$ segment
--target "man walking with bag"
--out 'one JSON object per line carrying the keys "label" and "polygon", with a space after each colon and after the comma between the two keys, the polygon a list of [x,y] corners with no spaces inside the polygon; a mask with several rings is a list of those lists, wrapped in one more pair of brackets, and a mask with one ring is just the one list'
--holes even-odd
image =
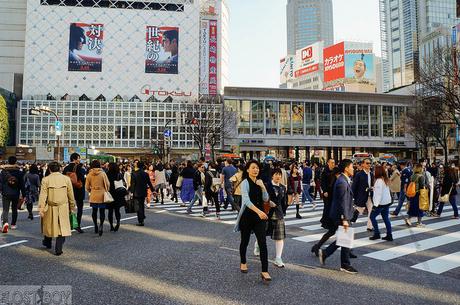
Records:
{"label": "man walking with bag", "polygon": [[81,156],[77,153],[72,153],[70,156],[71,163],[64,168],[63,174],[67,176],[71,179],[74,195],[77,207],[77,216],[78,226],[75,230],[80,233],[85,233],[81,228],[81,222],[83,211],[85,192],[84,186],[85,184],[85,171],[80,161]]}
{"label": "man walking with bag", "polygon": [[[353,176],[354,170],[352,161],[348,159],[345,159],[340,162],[339,166],[340,176],[338,177],[333,190],[333,195],[329,217],[336,223],[338,230],[338,226],[343,226],[346,232],[350,225],[350,220],[353,216],[354,212],[353,201],[353,194],[351,186],[351,177]],[[350,248],[341,247],[341,271],[352,274],[356,274],[357,270],[351,266],[350,259]],[[322,266],[324,265],[327,258],[331,255],[339,248],[335,241],[327,247],[324,251],[320,249],[319,252],[319,260]]]}
{"label": "man walking with bag", "polygon": [[147,188],[150,188],[151,191],[154,192],[154,188],[150,180],[149,176],[144,170],[145,167],[144,162],[138,162],[138,169],[132,173],[131,180],[130,190],[133,195],[133,198],[138,201],[138,205],[139,205],[137,214],[138,218],[138,222],[137,226],[144,226],[145,213],[144,204],[145,199],[147,195]]}

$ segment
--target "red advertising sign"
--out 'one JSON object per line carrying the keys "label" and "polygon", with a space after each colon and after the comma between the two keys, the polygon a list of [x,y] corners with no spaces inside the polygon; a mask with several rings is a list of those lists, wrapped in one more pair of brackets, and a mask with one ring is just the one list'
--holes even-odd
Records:
{"label": "red advertising sign", "polygon": [[217,28],[217,20],[210,20],[209,23],[209,95],[218,95],[217,84]]}
{"label": "red advertising sign", "polygon": [[344,48],[344,42],[342,42],[324,49],[323,53],[324,73],[324,82],[332,81],[338,79],[345,77],[345,71]]}
{"label": "red advertising sign", "polygon": [[300,69],[296,71],[295,72],[295,78],[297,78],[303,75],[314,72],[319,70],[319,64],[315,64],[315,65],[310,66]]}

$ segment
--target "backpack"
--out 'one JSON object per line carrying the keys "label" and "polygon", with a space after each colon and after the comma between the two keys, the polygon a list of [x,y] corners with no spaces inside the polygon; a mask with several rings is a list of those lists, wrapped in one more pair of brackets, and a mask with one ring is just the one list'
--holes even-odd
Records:
{"label": "backpack", "polygon": [[221,181],[219,177],[217,177],[217,171],[216,174],[212,174],[211,172],[208,172],[212,180],[211,183],[211,191],[215,193],[218,192],[221,186]]}
{"label": "backpack", "polygon": [[7,186],[13,189],[18,189],[19,187],[19,185],[17,177],[13,175],[7,170],[5,170],[5,178]]}
{"label": "backpack", "polygon": [[416,182],[410,182],[408,186],[406,191],[406,195],[408,198],[412,198],[416,196]]}
{"label": "backpack", "polygon": [[76,173],[77,165],[75,165],[74,168],[74,170],[70,172],[67,172],[66,175],[67,176],[70,178],[73,188],[79,189],[83,187],[82,183],[79,179],[78,181],[78,177]]}

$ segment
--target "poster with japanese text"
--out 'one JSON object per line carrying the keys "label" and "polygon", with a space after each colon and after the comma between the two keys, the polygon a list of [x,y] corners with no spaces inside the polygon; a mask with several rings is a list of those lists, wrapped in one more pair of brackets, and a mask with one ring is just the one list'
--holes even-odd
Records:
{"label": "poster with japanese text", "polygon": [[179,27],[155,26],[146,26],[146,39],[145,62],[145,73],[172,74],[178,74],[178,60],[179,38]]}
{"label": "poster with japanese text", "polygon": [[69,48],[68,71],[75,71],[98,72],[102,72],[102,62],[103,40],[104,27],[103,24],[70,23]]}
{"label": "poster with japanese text", "polygon": [[324,77],[324,82],[327,82],[343,78],[345,77],[345,69],[344,52],[345,50],[344,45],[344,41],[335,45],[328,47],[323,50]]}
{"label": "poster with japanese text", "polygon": [[209,95],[218,95],[217,84],[217,28],[217,20],[210,20],[209,23]]}

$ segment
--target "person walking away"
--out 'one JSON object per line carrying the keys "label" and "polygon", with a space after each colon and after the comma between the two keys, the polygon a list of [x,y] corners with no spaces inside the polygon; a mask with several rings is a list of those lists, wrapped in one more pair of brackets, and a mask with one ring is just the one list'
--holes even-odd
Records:
{"label": "person walking away", "polygon": [[406,161],[402,161],[400,162],[401,172],[401,184],[400,193],[398,201],[398,204],[396,208],[391,214],[391,215],[395,217],[399,214],[402,207],[406,199],[406,193],[408,184],[409,185],[412,174],[412,173],[411,169],[407,166],[407,162]]}
{"label": "person walking away", "polygon": [[126,168],[126,170],[123,175],[124,180],[126,184],[127,189],[130,189],[131,181],[132,169],[130,165],[127,165]]}
{"label": "person walking away", "polygon": [[322,199],[321,184],[321,172],[322,168],[316,163],[314,163],[312,168],[314,172],[314,178],[315,186],[313,199],[316,200],[317,197],[316,197],[319,192],[319,198]]}
{"label": "person walking away", "polygon": [[144,226],[145,215],[144,202],[147,195],[147,188],[149,188],[153,193],[154,189],[148,174],[144,171],[145,167],[145,163],[141,161],[137,163],[138,169],[132,173],[131,179],[131,183],[130,192],[132,193],[133,197],[139,204],[139,208],[137,214],[138,222],[135,226]]}
{"label": "person walking away", "polygon": [[203,214],[201,215],[205,216],[207,212],[207,205],[206,207],[203,201],[203,193],[205,178],[205,167],[203,163],[198,163],[197,165],[197,169],[195,172],[193,180],[193,186],[195,193],[193,198],[190,202],[188,206],[187,211],[188,214],[192,213],[192,208],[194,204],[197,200],[203,202]]}
{"label": "person walking away", "polygon": [[352,189],[354,197],[356,208],[360,215],[363,215],[365,210],[367,209],[368,218],[367,225],[367,231],[372,232],[372,224],[370,220],[370,214],[372,210],[372,192],[373,180],[374,178],[371,172],[371,161],[369,158],[365,158],[362,163],[362,171],[358,172],[353,178]]}
{"label": "person walking away", "polygon": [[226,196],[224,204],[224,209],[226,210],[227,209],[229,204],[232,206],[232,210],[238,210],[235,205],[233,195],[233,188],[230,179],[233,176],[237,173],[237,169],[233,166],[232,161],[231,159],[226,159],[225,162],[225,166],[222,170],[221,179],[221,183],[224,187],[225,192]]}
{"label": "person walking away", "polygon": [[395,199],[399,199],[399,195],[401,190],[401,175],[396,165],[392,165],[392,171],[391,175],[389,179],[389,185],[392,199],[397,198]]}
{"label": "person walking away", "polygon": [[195,193],[193,185],[193,179],[196,171],[193,166],[192,162],[189,159],[186,164],[186,166],[180,173],[180,175],[179,180],[181,176],[182,178],[182,183],[180,187],[180,196],[182,201],[181,206],[185,207],[188,202],[189,204],[194,197]]}
{"label": "person walking away", "polygon": [[[215,205],[216,214],[216,218],[220,221],[220,214],[219,193],[221,186],[219,174],[216,169],[217,165],[212,161],[208,166],[209,171],[206,171],[205,176],[204,190],[208,205]],[[202,212],[204,217],[208,212],[206,207],[206,211]]]}
{"label": "person walking away", "polygon": [[[155,187],[153,191],[149,189],[147,190],[147,194],[145,206],[148,209],[150,209],[150,206],[152,199],[153,196],[157,197],[158,196],[154,193],[155,191]],[[149,166],[147,171],[146,171],[149,177],[150,181],[152,185],[155,185],[155,168],[152,163],[152,165]],[[156,199],[155,200],[156,202]]]}
{"label": "person walking away", "polygon": [[290,166],[290,174],[288,178],[288,187],[287,185],[288,201],[289,205],[295,204],[296,206],[296,218],[301,220],[302,216],[300,214],[300,212],[301,204],[299,199],[301,192],[302,194],[301,178],[298,172],[297,164],[293,163]]}
{"label": "person walking away", "polygon": [[39,203],[38,207],[41,220],[41,230],[44,237],[42,243],[47,249],[52,249],[52,238],[56,238],[55,245],[55,255],[60,256],[63,252],[63,245],[67,236],[71,236],[71,229],[69,217],[69,211],[75,211],[75,201],[73,188],[70,178],[60,173],[60,165],[56,162],[52,162],[47,166],[51,174],[43,178],[39,198]]}
{"label": "person walking away", "polygon": [[40,185],[40,181],[39,172],[38,168],[36,164],[32,164],[30,167],[29,172],[25,174],[24,179],[26,199],[26,204],[27,210],[29,214],[28,218],[32,221],[34,217],[33,214],[33,206],[36,201],[38,201]]}
{"label": "person walking away", "polygon": [[[126,204],[125,196],[128,194],[125,181],[124,182],[123,176],[120,172],[118,167],[116,163],[110,162],[108,167],[107,176],[110,186],[109,190],[114,200],[113,202],[108,204],[108,218],[111,232],[116,232],[119,230],[121,218],[120,208]],[[114,226],[113,218],[113,214],[115,214],[116,221],[116,225]]]}
{"label": "person walking away", "polygon": [[242,206],[237,219],[234,229],[235,232],[240,232],[241,236],[240,251],[240,271],[247,274],[248,270],[246,255],[247,249],[250,239],[251,232],[255,233],[260,251],[260,259],[262,266],[261,279],[266,283],[272,280],[268,272],[268,254],[266,240],[266,227],[268,216],[264,213],[263,208],[264,202],[270,199],[266,189],[261,179],[258,179],[260,171],[260,166],[258,162],[254,160],[250,160],[245,167],[241,189],[242,195]]}
{"label": "person walking away", "polygon": [[[459,217],[458,208],[456,202],[457,189],[456,188],[458,180],[458,175],[455,168],[447,167],[444,172],[444,177],[443,182],[441,188],[441,197],[447,195],[449,198],[449,202],[452,206],[454,215],[453,213],[452,219],[458,219]],[[440,217],[444,206],[445,202],[440,202],[438,208],[437,212],[434,217]]]}
{"label": "person walking away", "polygon": [[330,195],[332,192],[333,185],[329,184],[331,183],[331,178],[332,172],[335,167],[335,160],[331,158],[329,158],[326,166],[321,174],[321,180],[320,184],[322,192],[322,196],[324,204],[324,206],[329,205],[330,205],[332,198]]}
{"label": "person walking away", "polygon": [[314,182],[314,172],[310,166],[309,165],[307,161],[304,162],[304,163],[302,179],[302,205],[305,204],[306,200],[307,200],[312,204],[313,210],[316,208],[316,204],[315,204],[313,199],[310,194],[310,190],[311,186]]}
{"label": "person walking away", "polygon": [[[11,229],[16,229],[17,227],[16,223],[18,216],[18,207],[20,200],[25,197],[24,174],[20,169],[20,168],[17,164],[17,158],[11,155],[8,159],[8,164],[3,167],[0,176],[0,191],[2,195],[2,203],[3,207],[2,214],[2,233],[8,233],[9,227],[9,211],[11,206],[12,214]],[[20,198],[21,194],[23,198]]]}
{"label": "person walking away", "polygon": [[83,213],[84,202],[85,196],[85,174],[86,172],[83,168],[83,166],[80,161],[82,157],[77,153],[72,153],[70,156],[70,163],[63,169],[63,174],[67,176],[71,179],[74,195],[76,201],[77,211],[77,218],[78,226],[75,230],[80,233],[85,233],[81,228],[81,221]]}
{"label": "person walking away", "polygon": [[423,211],[419,207],[420,188],[421,189],[425,187],[425,177],[423,174],[423,166],[420,164],[416,164],[414,167],[413,174],[410,181],[415,183],[415,189],[416,193],[414,197],[409,198],[409,205],[408,216],[404,218],[405,222],[407,226],[412,226],[411,218],[416,217],[417,219],[417,227],[423,226],[422,219],[423,215]]}
{"label": "person walking away", "polygon": [[[354,214],[353,199],[353,194],[351,184],[351,177],[353,176],[354,170],[352,161],[348,159],[345,159],[340,162],[339,166],[340,176],[338,177],[333,189],[333,194],[330,213],[330,217],[335,223],[336,231],[340,225],[346,230],[350,227],[350,221]],[[355,268],[351,266],[350,259],[350,248],[341,247],[341,266],[340,270],[347,273],[354,274],[358,272]],[[326,259],[334,253],[339,248],[334,240],[324,251],[320,248],[319,253],[319,260],[321,265],[325,265]]]}
{"label": "person walking away", "polygon": [[157,164],[155,171],[155,179],[154,188],[157,195],[156,199],[156,203],[159,203],[159,197],[161,197],[161,203],[163,206],[164,202],[164,190],[166,186],[166,177],[164,167],[162,163],[161,162]]}
{"label": "person walking away", "polygon": [[[89,199],[90,205],[92,209],[92,218],[96,234],[102,237],[103,231],[103,224],[105,220],[105,210],[107,206],[104,200],[104,193],[109,191],[110,185],[109,181],[105,172],[102,170],[101,165],[99,160],[93,160],[90,166],[90,170],[87,176],[85,187],[89,195]],[[99,218],[100,222],[98,227],[97,223],[97,216],[99,210]]]}
{"label": "person walking away", "polygon": [[244,171],[244,165],[240,164],[238,167],[238,169],[237,173],[230,178],[230,180],[232,184],[233,194],[234,204],[235,202],[235,207],[239,213],[241,207],[241,199],[242,201],[241,192],[241,184],[243,180],[242,178]]}
{"label": "person walking away", "polygon": [[370,214],[370,218],[373,226],[373,230],[374,234],[368,239],[373,240],[380,239],[380,233],[378,225],[376,218],[380,214],[385,224],[387,235],[381,239],[388,241],[393,241],[391,223],[389,217],[389,208],[392,202],[390,188],[388,185],[390,181],[387,176],[387,174],[383,166],[376,166],[374,175],[375,179],[373,194],[373,208]]}
{"label": "person walking away", "polygon": [[175,202],[178,203],[177,186],[177,181],[179,177],[179,171],[178,167],[175,163],[171,163],[171,173],[169,181],[172,191],[172,195],[170,199]]}

